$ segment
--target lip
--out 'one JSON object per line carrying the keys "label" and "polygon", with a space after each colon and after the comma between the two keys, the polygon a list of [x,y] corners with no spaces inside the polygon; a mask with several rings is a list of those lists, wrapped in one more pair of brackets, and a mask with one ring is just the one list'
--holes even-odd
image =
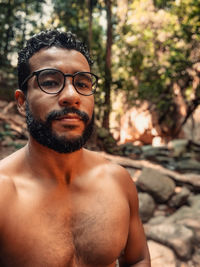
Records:
{"label": "lip", "polygon": [[68,114],[66,115],[61,116],[57,118],[56,119],[56,120],[64,122],[74,122],[81,121],[81,119],[78,115],[74,114]]}

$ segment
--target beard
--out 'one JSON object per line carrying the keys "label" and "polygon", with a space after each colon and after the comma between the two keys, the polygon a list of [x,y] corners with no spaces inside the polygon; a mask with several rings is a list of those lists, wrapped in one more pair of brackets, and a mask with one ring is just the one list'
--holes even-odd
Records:
{"label": "beard", "polygon": [[[80,150],[85,144],[90,137],[93,131],[94,121],[94,112],[90,121],[88,124],[89,116],[84,112],[78,110],[74,108],[65,108],[60,111],[53,111],[49,113],[46,117],[45,121],[35,119],[31,111],[28,102],[26,104],[26,121],[28,130],[31,136],[40,144],[59,153],[71,153],[75,151]],[[74,113],[78,115],[80,119],[84,122],[85,128],[82,135],[71,138],[70,139],[64,136],[60,136],[55,133],[52,129],[52,121],[56,119],[61,116],[68,114],[69,113]],[[76,127],[74,126],[69,126],[68,129]]]}

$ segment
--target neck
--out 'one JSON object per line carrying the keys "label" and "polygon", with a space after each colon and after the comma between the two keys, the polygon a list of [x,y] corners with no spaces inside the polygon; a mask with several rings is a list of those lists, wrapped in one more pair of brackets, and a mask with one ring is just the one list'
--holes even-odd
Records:
{"label": "neck", "polygon": [[30,138],[26,150],[27,159],[32,172],[38,177],[42,179],[49,179],[53,181],[57,181],[60,184],[67,184],[71,182],[71,181],[79,171],[78,166],[82,166],[81,161],[83,162],[83,156],[84,148],[71,153],[59,153],[40,144],[31,137]]}

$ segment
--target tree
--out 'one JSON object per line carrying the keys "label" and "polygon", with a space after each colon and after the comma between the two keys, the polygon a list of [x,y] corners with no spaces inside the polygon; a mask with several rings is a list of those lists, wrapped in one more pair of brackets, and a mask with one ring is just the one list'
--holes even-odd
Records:
{"label": "tree", "polygon": [[[199,46],[199,4],[193,0],[167,1],[147,1],[135,0],[130,4],[126,22],[118,30],[120,37],[114,47],[115,52],[114,56],[119,58],[114,68],[113,80],[117,87],[123,89],[126,93],[130,105],[135,103],[136,99],[146,99],[154,106],[159,115],[159,122],[162,127],[164,134],[168,135],[177,136],[183,124],[191,114],[199,103],[199,88],[198,83],[194,83],[194,79],[198,79],[197,63],[200,62],[200,56],[195,52]],[[182,100],[186,110],[185,114],[181,114],[177,99],[176,90],[177,86],[180,88],[178,98]]]}
{"label": "tree", "polygon": [[104,113],[102,126],[105,128],[109,129],[109,116],[111,108],[111,102],[110,104],[111,98],[110,100],[111,88],[112,79],[111,66],[111,59],[112,39],[112,7],[111,0],[105,0],[106,11],[107,17],[107,22],[106,47],[106,51],[105,70],[105,83],[104,81],[105,89],[104,87],[105,92]]}
{"label": "tree", "polygon": [[37,19],[34,15],[39,13],[41,18],[42,14],[42,6],[45,0],[39,1],[27,0],[23,1],[19,0],[12,1],[12,0],[2,1],[0,3],[0,41],[0,62],[1,66],[0,73],[0,92],[1,96],[9,100],[12,94],[13,97],[13,88],[16,88],[17,84],[16,80],[16,68],[13,66],[12,61],[13,55],[15,58],[15,62],[17,57],[16,53],[22,46],[28,34],[30,33],[31,29],[34,30],[37,24]]}
{"label": "tree", "polygon": [[0,33],[0,37],[1,41],[0,46],[1,65],[10,64],[9,60],[8,55],[19,49],[25,40],[25,38],[28,33],[27,26],[33,25],[34,27],[36,24],[36,20],[31,16],[35,13],[42,12],[42,4],[45,3],[45,0],[39,2],[37,1],[27,0],[23,1],[17,0],[15,1],[9,0],[5,2],[0,2],[0,18],[1,16],[0,25],[1,30]]}

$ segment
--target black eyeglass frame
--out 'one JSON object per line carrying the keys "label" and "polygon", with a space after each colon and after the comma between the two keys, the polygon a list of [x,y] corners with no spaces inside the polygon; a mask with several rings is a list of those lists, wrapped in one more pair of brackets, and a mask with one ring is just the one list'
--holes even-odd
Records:
{"label": "black eyeglass frame", "polygon": [[[34,76],[36,76],[38,85],[39,87],[44,93],[49,94],[58,94],[64,89],[66,81],[66,77],[72,77],[72,83],[75,89],[78,93],[82,95],[87,96],[93,95],[96,91],[97,86],[99,77],[95,74],[90,72],[77,72],[73,74],[65,74],[61,71],[57,69],[53,68],[45,68],[47,69],[43,69],[32,72],[22,83],[21,85],[21,89],[28,81],[28,80]],[[51,70],[56,71],[62,74],[64,78],[64,80],[63,85],[59,91],[55,93],[47,92],[41,88],[39,81],[39,75],[42,71],[46,71],[47,70]],[[79,92],[76,87],[74,83],[74,77],[79,74],[89,74],[93,75],[96,79],[95,84],[95,88],[93,89],[92,90],[90,94],[84,94]]]}

